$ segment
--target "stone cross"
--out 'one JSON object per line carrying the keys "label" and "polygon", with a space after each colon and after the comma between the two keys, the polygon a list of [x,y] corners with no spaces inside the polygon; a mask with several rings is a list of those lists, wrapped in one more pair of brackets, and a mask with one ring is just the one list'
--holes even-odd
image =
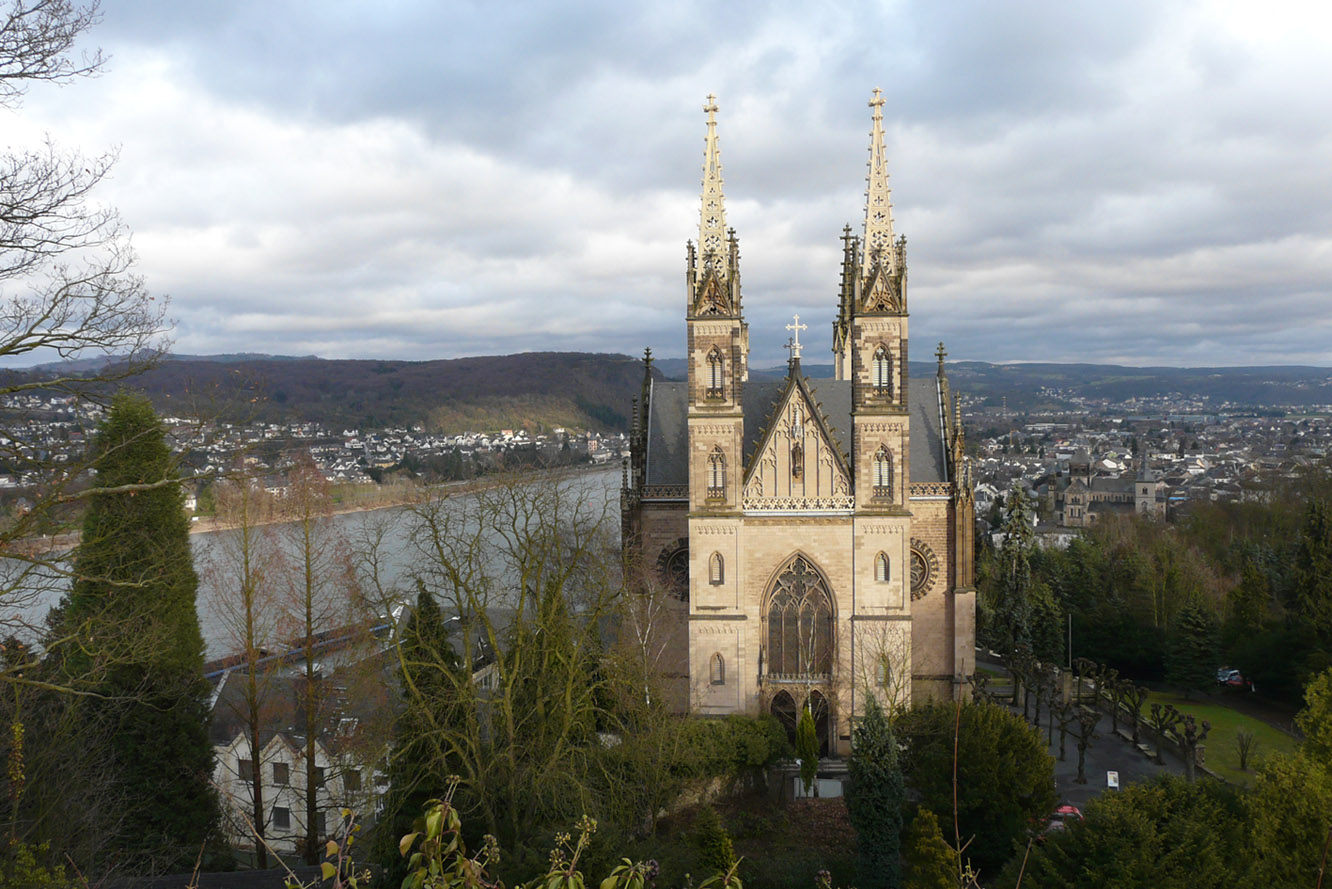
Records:
{"label": "stone cross", "polygon": [[794,316],[794,323],[790,325],[786,325],[786,329],[793,332],[793,336],[789,344],[792,358],[798,360],[801,356],[801,345],[799,341],[799,337],[800,331],[808,329],[808,325],[800,323],[798,314]]}

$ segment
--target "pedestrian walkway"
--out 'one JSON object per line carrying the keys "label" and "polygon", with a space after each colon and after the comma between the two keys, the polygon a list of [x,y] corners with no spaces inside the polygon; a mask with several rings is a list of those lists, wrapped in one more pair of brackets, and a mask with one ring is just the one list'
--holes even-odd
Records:
{"label": "pedestrian walkway", "polygon": [[[1164,774],[1185,775],[1184,763],[1179,757],[1168,750],[1163,753],[1164,765],[1159,765],[1136,748],[1131,742],[1112,732],[1110,716],[1101,712],[1094,739],[1085,753],[1085,767],[1086,785],[1076,782],[1078,757],[1076,735],[1072,732],[1067,733],[1064,746],[1065,758],[1060,760],[1060,739],[1057,721],[1047,748],[1055,761],[1055,781],[1060,803],[1082,807],[1108,789],[1107,772],[1117,772],[1120,788]],[[1005,686],[1011,687],[1006,670],[998,663],[987,662],[979,665],[1004,677],[994,681],[989,689],[991,694],[1002,694]],[[1051,737],[1048,709],[1042,708],[1040,736],[1043,743]],[[997,698],[1000,704],[1020,716],[1023,708],[1010,705],[1011,694],[1006,698]],[[1120,729],[1131,731],[1131,724],[1121,720]]]}
{"label": "pedestrian walkway", "polygon": [[[1121,787],[1164,774],[1184,775],[1184,763],[1168,750],[1164,755],[1165,765],[1158,765],[1127,741],[1111,731],[1111,721],[1109,715],[1101,714],[1094,739],[1085,753],[1086,784],[1076,783],[1078,755],[1076,738],[1071,731],[1065,738],[1065,760],[1059,760],[1060,744],[1058,723],[1054,725],[1053,740],[1048,749],[1055,761],[1055,781],[1061,804],[1070,804],[1080,808],[1108,789],[1107,772],[1117,772]],[[1048,712],[1042,711],[1040,734],[1043,742],[1049,737]],[[1022,709],[1018,708],[1012,708],[1020,717]],[[1132,728],[1121,723],[1121,728]]]}

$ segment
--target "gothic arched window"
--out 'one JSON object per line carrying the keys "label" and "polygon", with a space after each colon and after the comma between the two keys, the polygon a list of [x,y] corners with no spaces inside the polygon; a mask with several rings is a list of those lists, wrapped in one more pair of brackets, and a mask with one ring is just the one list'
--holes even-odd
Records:
{"label": "gothic arched window", "polygon": [[778,574],[773,585],[766,614],[767,660],[769,676],[776,678],[831,677],[833,654],[833,618],[831,597],[826,581],[803,556],[794,556]]}
{"label": "gothic arched window", "polygon": [[710,662],[710,684],[716,686],[725,684],[725,664],[722,655],[718,652],[713,655]]}
{"label": "gothic arched window", "polygon": [[726,493],[726,462],[722,450],[718,447],[713,450],[708,459],[707,480],[707,497],[712,498],[724,498]]}
{"label": "gothic arched window", "polygon": [[707,356],[708,372],[708,382],[705,395],[709,398],[722,398],[724,386],[724,360],[719,348],[714,346]]}
{"label": "gothic arched window", "polygon": [[720,553],[713,552],[709,560],[709,582],[713,585],[721,585],[724,581],[724,560]]}
{"label": "gothic arched window", "polygon": [[878,582],[888,582],[890,579],[890,563],[886,553],[880,552],[875,559],[875,580]]}
{"label": "gothic arched window", "polygon": [[892,672],[890,658],[885,654],[880,656],[878,666],[876,679],[879,686],[885,688],[890,688],[892,680]]}
{"label": "gothic arched window", "polygon": [[873,457],[872,475],[873,493],[875,497],[886,497],[891,498],[893,482],[893,460],[891,452],[885,446],[881,446]]}
{"label": "gothic arched window", "polygon": [[872,384],[876,395],[890,395],[892,390],[892,371],[891,354],[882,343],[875,351],[872,361]]}

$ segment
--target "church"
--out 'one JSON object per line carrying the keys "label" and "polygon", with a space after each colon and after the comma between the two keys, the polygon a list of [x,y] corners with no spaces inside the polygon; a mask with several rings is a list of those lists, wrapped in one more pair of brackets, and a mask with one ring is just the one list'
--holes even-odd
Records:
{"label": "church", "polygon": [[797,715],[808,705],[815,720],[823,753],[847,753],[852,721],[871,694],[887,705],[908,705],[915,698],[966,698],[974,665],[974,502],[958,403],[950,392],[940,343],[937,374],[914,380],[909,376],[906,240],[895,236],[882,121],[883,97],[874,90],[868,185],[863,233],[844,228],[838,305],[832,317],[834,378],[812,380],[802,374],[799,316],[788,327],[789,370],[783,379],[749,379],[749,330],[743,314],[738,237],[726,222],[715,98],[708,98],[699,235],[686,254],[687,381],[654,380],[648,356],[642,395],[637,404],[621,499],[625,558],[641,582],[640,596],[660,597],[667,620],[658,668],[677,706],[705,715],[773,713],[793,732]]}

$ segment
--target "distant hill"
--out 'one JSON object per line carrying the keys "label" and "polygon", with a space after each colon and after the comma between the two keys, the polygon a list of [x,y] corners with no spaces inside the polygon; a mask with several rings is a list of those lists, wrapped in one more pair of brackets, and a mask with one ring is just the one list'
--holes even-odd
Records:
{"label": "distant hill", "polygon": [[[340,360],[263,355],[171,356],[154,369],[130,381],[168,415],[215,417],[237,421],[312,421],[329,426],[377,428],[421,424],[432,430],[449,432],[503,428],[563,426],[611,431],[625,431],[642,381],[642,360],[623,355],[548,352],[429,361]],[[1115,400],[1176,394],[1205,399],[1215,408],[1226,402],[1251,408],[1332,404],[1332,368],[1294,366],[1206,368],[1136,367],[1084,364],[997,364],[963,361],[948,364],[953,390],[996,406],[1006,399],[1010,409],[1069,407],[1074,396]],[[687,371],[683,358],[654,360],[654,375],[659,379],[682,379]],[[831,377],[832,365],[805,364],[802,369],[811,378]],[[911,362],[910,371],[914,378],[934,375],[934,362]],[[785,365],[750,370],[755,379],[785,375]],[[37,379],[53,370],[0,371],[0,375]]]}
{"label": "distant hill", "polygon": [[[962,360],[947,365],[953,390],[998,406],[1005,398],[1010,409],[1067,406],[1073,397],[1115,400],[1176,394],[1210,400],[1215,407],[1225,402],[1252,407],[1281,405],[1300,406],[1332,404],[1332,368],[1305,366],[1225,367],[1188,368],[1046,363],[1002,364]],[[683,379],[687,371],[685,359],[658,359],[654,364],[667,379]],[[804,375],[815,379],[832,377],[832,364],[802,364]],[[935,374],[937,365],[933,362],[911,362],[909,369],[913,379]],[[768,368],[750,368],[751,377],[766,378],[785,376],[787,369],[784,365]]]}
{"label": "distant hill", "polygon": [[[127,382],[131,388],[145,392],[163,414],[264,422],[311,421],[331,426],[377,428],[418,424],[442,432],[562,426],[620,432],[628,428],[632,401],[640,391],[643,373],[641,360],[620,355],[577,353],[524,353],[513,355],[429,361],[334,360],[269,356],[175,356]],[[40,379],[40,371],[9,372]]]}

